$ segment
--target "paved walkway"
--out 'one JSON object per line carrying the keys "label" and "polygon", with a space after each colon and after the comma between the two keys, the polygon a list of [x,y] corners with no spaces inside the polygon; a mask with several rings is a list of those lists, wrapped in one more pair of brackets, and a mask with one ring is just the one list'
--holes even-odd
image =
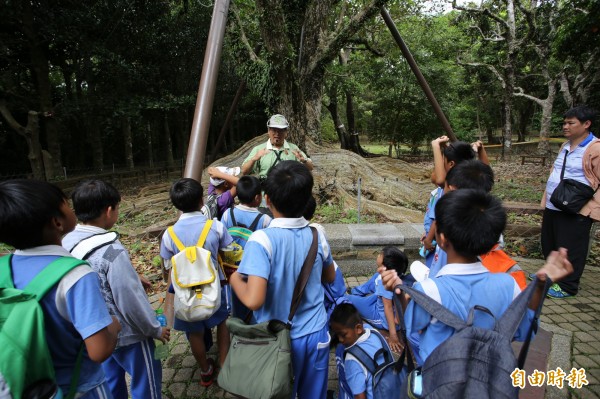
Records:
{"label": "paved walkway", "polygon": [[[568,398],[600,399],[600,299],[598,295],[600,283],[600,266],[588,266],[583,275],[580,293],[577,297],[565,300],[546,299],[541,319],[543,328],[551,333],[540,336],[540,340],[551,340],[549,353],[543,348],[536,355],[534,347],[530,352],[530,358],[541,357],[542,365],[545,358],[549,361],[548,370],[556,370],[558,366],[568,375],[572,369],[584,368],[588,385],[577,389],[570,388],[566,379],[562,390],[544,383],[542,388],[528,388],[522,392],[521,398]],[[199,372],[184,335],[176,331],[170,344],[170,357],[163,362],[163,397],[172,399],[205,398],[223,398],[232,397],[221,390],[215,385],[205,389],[198,384]],[[541,266],[542,260],[517,259],[527,272],[534,272]],[[346,277],[348,287],[352,287],[365,282],[369,276],[355,276]],[[330,359],[330,389],[336,389],[337,385],[335,362]],[[216,345],[208,353],[212,358],[217,358]]]}

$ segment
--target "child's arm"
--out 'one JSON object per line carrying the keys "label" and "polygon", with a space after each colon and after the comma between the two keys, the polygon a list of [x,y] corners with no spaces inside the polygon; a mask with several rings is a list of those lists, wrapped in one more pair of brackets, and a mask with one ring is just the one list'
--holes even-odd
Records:
{"label": "child's arm", "polygon": [[449,142],[449,138],[446,136],[442,136],[437,138],[431,142],[433,155],[434,159],[434,168],[435,184],[439,186],[443,186],[446,176],[446,171],[444,166],[444,162],[442,150],[442,146]]}
{"label": "child's arm", "polygon": [[121,329],[121,325],[115,316],[111,316],[113,320],[111,324],[101,330],[90,336],[84,340],[88,355],[91,360],[95,362],[100,363],[109,358],[112,354],[116,346],[118,334]]}
{"label": "child's arm", "polygon": [[248,276],[246,281],[240,273],[234,272],[230,278],[230,283],[234,291],[242,303],[251,310],[257,310],[263,305],[266,299],[267,285],[267,280],[261,277],[255,276]]}
{"label": "child's arm", "polygon": [[529,304],[529,308],[533,310],[537,309],[544,293],[543,290],[546,279],[546,275],[555,283],[560,281],[573,272],[573,268],[568,258],[567,249],[561,247],[558,251],[552,251],[546,260],[546,262],[542,268],[535,273],[538,278],[538,282],[532,298]]}
{"label": "child's arm", "polygon": [[392,300],[382,297],[384,308],[384,313],[388,324],[389,336],[389,340],[390,348],[395,352],[399,352],[402,350],[402,346],[400,344],[397,333]]}
{"label": "child's arm", "polygon": [[322,282],[325,283],[333,283],[335,279],[336,275],[334,263],[333,262],[327,266],[323,268],[322,275]]}
{"label": "child's arm", "polygon": [[435,249],[435,247],[432,243],[435,238],[436,228],[436,221],[434,220],[431,225],[428,233],[423,240],[423,244],[426,250],[430,251]]}
{"label": "child's arm", "polygon": [[480,139],[476,141],[471,144],[471,145],[473,149],[477,155],[479,160],[483,163],[490,166],[490,162],[487,153],[483,144]]}
{"label": "child's arm", "polygon": [[208,174],[213,178],[222,179],[228,182],[232,185],[232,188],[228,191],[230,191],[232,196],[235,197],[236,195],[236,186],[239,179],[237,176],[235,176],[225,173],[221,172],[220,170],[215,167],[209,167],[207,170]]}
{"label": "child's arm", "polygon": [[354,394],[354,399],[367,399],[366,394],[364,391],[363,393],[362,393],[355,395]]}

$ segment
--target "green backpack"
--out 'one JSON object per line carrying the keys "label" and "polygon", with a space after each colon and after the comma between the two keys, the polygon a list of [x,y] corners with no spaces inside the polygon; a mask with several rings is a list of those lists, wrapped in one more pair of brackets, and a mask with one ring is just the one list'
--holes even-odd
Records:
{"label": "green backpack", "polygon": [[[55,382],[55,372],[45,335],[44,314],[39,302],[49,290],[57,284],[69,271],[87,262],[71,257],[61,257],[54,261],[41,272],[22,290],[14,288],[10,263],[12,255],[0,257],[0,348],[0,393],[8,391],[9,397],[25,399],[31,397],[48,398],[62,398],[62,394]],[[79,352],[68,398],[75,396],[79,376],[79,372],[83,351],[83,346]]]}

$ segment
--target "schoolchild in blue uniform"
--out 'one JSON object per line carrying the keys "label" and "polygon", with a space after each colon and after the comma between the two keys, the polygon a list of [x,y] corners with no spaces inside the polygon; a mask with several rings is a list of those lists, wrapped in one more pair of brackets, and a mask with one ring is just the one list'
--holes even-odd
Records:
{"label": "schoolchild in blue uniform", "polygon": [[[227,229],[233,227],[232,212],[237,226],[244,226],[248,228],[252,227],[257,217],[259,218],[254,231],[268,227],[272,219],[269,215],[259,212],[258,207],[262,201],[262,189],[259,179],[254,176],[242,176],[238,181],[236,186],[237,194],[240,204],[224,212],[222,216],[221,221]],[[230,290],[230,286],[227,286],[231,300],[230,303],[232,316],[245,319],[249,313],[249,311]],[[247,241],[242,238],[234,236],[233,240],[244,248]]]}
{"label": "schoolchild in blue uniform", "polygon": [[[100,363],[111,355],[116,345],[120,325],[115,316],[110,316],[100,290],[100,283],[97,275],[87,264],[75,268],[65,275],[58,284],[47,293],[41,301],[45,322],[46,337],[56,373],[56,381],[65,395],[69,390],[74,373],[76,361],[80,348],[84,348],[77,389],[77,398],[93,399],[112,398]],[[16,288],[23,288],[48,265],[61,256],[72,256],[61,245],[61,237],[75,228],[76,220],[64,194],[59,188],[48,183],[34,180],[8,180],[0,183],[0,241],[16,248],[11,263],[13,281]]]}
{"label": "schoolchild in blue uniform", "polygon": [[[514,279],[507,273],[490,273],[478,259],[478,255],[489,252],[496,243],[506,224],[506,213],[500,201],[481,190],[461,189],[446,193],[439,201],[436,207],[436,217],[437,225],[436,240],[441,248],[447,253],[448,261],[435,278],[428,278],[412,286],[426,294],[466,321],[470,310],[476,305],[484,306],[492,312],[496,320],[500,318],[512,301],[521,291]],[[434,349],[455,333],[454,329],[438,321],[434,322],[430,314],[418,305],[411,301],[406,308],[405,317],[408,339],[418,364],[422,365]],[[572,272],[572,267],[567,258],[566,250],[562,249],[558,252],[553,252],[545,264],[536,274],[539,280],[528,310],[515,335],[515,340],[524,340],[542,295],[546,276],[555,281],[559,281]],[[390,290],[402,282],[395,271],[381,267],[382,279],[386,288]],[[475,312],[474,325],[485,328],[493,328],[494,319],[483,312]]]}
{"label": "schoolchild in blue uniform", "polygon": [[[158,321],[126,250],[120,242],[116,240],[93,251],[86,259],[100,278],[103,296],[111,314],[116,315],[122,327],[118,340],[117,348],[109,359],[102,363],[108,384],[115,399],[128,399],[128,394],[125,373],[131,375],[131,397],[135,399],[148,399],[161,398],[162,368],[160,360],[154,359],[155,338],[165,343],[170,339],[170,327],[161,327]],[[62,242],[64,248],[71,251],[81,242],[93,236],[106,233],[117,222],[121,197],[115,186],[100,180],[88,180],[78,183],[71,195],[74,209],[77,217],[82,224],[76,226],[75,230],[65,236]]]}
{"label": "schoolchild in blue uniform", "polygon": [[[266,202],[275,217],[268,228],[254,232],[246,244],[242,261],[237,272],[232,274],[230,281],[233,289],[238,297],[249,309],[253,310],[256,321],[261,322],[276,319],[286,322],[296,281],[312,242],[312,234],[307,222],[302,215],[307,202],[311,195],[313,180],[311,173],[304,165],[296,161],[281,161],[269,172],[264,189]],[[294,387],[293,398],[310,399],[326,397],[330,337],[328,331],[327,318],[323,304],[324,295],[322,282],[332,282],[336,275],[329,246],[324,236],[319,232],[317,255],[301,301],[292,322],[291,331],[292,361],[294,376]]]}
{"label": "schoolchild in blue uniform", "polygon": [[262,200],[262,191],[260,181],[254,176],[242,176],[238,181],[236,186],[238,199],[240,204],[224,212],[221,221],[227,228],[233,227],[233,223],[231,219],[231,212],[233,212],[235,220],[238,225],[242,224],[248,228],[252,225],[256,217],[262,216],[257,225],[256,230],[268,227],[272,219],[269,215],[263,214],[259,212],[258,207]]}
{"label": "schoolchild in blue uniform", "polygon": [[[389,330],[389,342],[392,350],[400,352],[402,349],[396,330],[397,326],[395,322],[396,312],[392,301],[393,297],[392,292],[386,290],[382,283],[381,277],[377,271],[371,279],[364,284],[352,289],[351,294],[345,296],[358,310],[361,316],[371,325],[375,328]],[[385,264],[385,268],[396,270],[399,275],[404,275],[408,267],[408,260],[405,254],[398,248],[391,246],[385,246],[379,254],[376,261],[378,268]]]}
{"label": "schoolchild in blue uniform", "polygon": [[[228,313],[225,295],[221,295],[221,307],[209,319],[196,322],[186,322],[175,317],[174,330],[184,331],[189,340],[192,353],[200,367],[200,385],[205,386],[210,386],[214,380],[215,372],[214,360],[206,357],[206,349],[204,341],[204,331],[217,326],[217,343],[219,350],[219,359],[222,366],[228,351],[230,338],[225,322]],[[198,181],[188,178],[184,178],[175,182],[170,189],[170,198],[174,206],[183,213],[173,227],[176,235],[184,246],[194,246],[197,242],[207,220],[200,210],[203,204],[203,189]],[[218,265],[217,257],[218,251],[224,249],[234,241],[221,222],[214,220],[206,239],[204,249],[210,251],[213,264]],[[161,241],[160,250],[160,255],[163,260],[163,265],[166,270],[170,270],[172,257],[180,251],[173,242],[169,234],[164,234]],[[221,280],[226,279],[219,267],[219,276]]]}
{"label": "schoolchild in blue uniform", "polygon": [[[383,346],[381,341],[370,328],[364,326],[358,311],[352,304],[340,304],[333,312],[330,320],[331,328],[337,337],[340,343],[347,349],[356,345],[366,352],[366,354],[378,364],[382,364],[384,360],[384,351],[388,351],[390,360],[392,356],[390,349],[387,345]],[[340,385],[350,390],[353,398],[358,399],[373,399],[373,375],[350,353],[346,353],[344,363],[344,369],[345,386],[344,381],[340,381]],[[400,385],[396,388],[400,391]]]}

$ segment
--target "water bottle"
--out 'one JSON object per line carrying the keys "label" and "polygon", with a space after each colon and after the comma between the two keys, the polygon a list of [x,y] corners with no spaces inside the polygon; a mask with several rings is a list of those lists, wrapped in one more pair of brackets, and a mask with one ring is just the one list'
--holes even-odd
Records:
{"label": "water bottle", "polygon": [[[169,352],[168,343],[163,344],[159,339],[155,339],[155,349],[154,358],[157,360],[162,360],[168,357]],[[159,322],[161,327],[167,327],[167,317],[163,314],[163,310],[159,308],[156,311],[156,317]]]}

